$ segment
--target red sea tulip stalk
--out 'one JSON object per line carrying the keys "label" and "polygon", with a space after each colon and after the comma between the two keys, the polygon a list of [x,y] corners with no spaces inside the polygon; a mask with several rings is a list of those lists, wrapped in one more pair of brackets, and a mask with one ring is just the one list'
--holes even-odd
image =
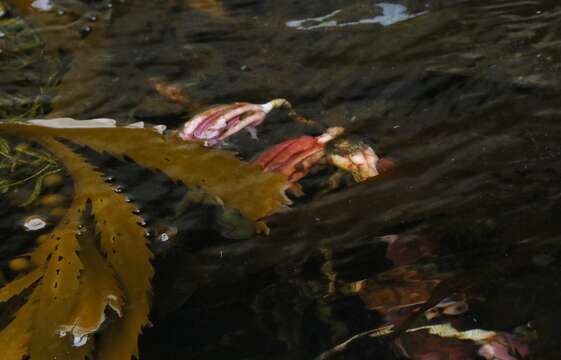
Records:
{"label": "red sea tulip stalk", "polygon": [[276,108],[283,107],[290,108],[290,103],[284,99],[275,99],[264,104],[255,104],[242,102],[224,105],[215,106],[193,117],[185,123],[183,128],[178,134],[183,140],[198,141],[204,141],[205,146],[214,146],[229,137],[244,129],[250,132],[253,138],[256,138],[256,127],[262,123],[270,111]]}

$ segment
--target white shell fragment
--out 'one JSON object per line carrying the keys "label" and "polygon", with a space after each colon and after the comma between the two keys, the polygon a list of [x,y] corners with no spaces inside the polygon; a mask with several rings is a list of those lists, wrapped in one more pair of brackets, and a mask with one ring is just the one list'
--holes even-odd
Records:
{"label": "white shell fragment", "polygon": [[23,225],[25,230],[28,231],[36,231],[44,228],[47,224],[47,223],[42,217],[38,216],[30,216],[24,220],[24,224]]}

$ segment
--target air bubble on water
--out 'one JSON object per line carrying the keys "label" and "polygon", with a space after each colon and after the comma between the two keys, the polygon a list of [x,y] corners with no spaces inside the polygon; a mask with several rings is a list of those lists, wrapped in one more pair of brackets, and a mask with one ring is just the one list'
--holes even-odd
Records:
{"label": "air bubble on water", "polygon": [[85,37],[91,33],[92,29],[92,27],[88,25],[84,26],[79,30],[81,36],[84,37]]}

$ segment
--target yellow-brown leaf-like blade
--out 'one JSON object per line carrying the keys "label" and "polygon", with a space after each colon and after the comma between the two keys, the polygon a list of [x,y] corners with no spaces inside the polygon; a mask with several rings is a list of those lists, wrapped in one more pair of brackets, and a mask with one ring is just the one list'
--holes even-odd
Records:
{"label": "yellow-brown leaf-like blade", "polygon": [[[138,358],[138,336],[142,328],[149,324],[148,315],[150,308],[151,280],[154,274],[151,262],[152,254],[149,250],[144,228],[139,224],[144,220],[133,214],[135,207],[126,202],[125,197],[112,191],[103,194],[100,198],[92,200],[92,211],[96,219],[97,230],[101,237],[101,246],[106,253],[109,262],[115,271],[125,290],[126,304],[122,318],[109,326],[99,344],[99,358],[106,360],[116,360],[129,359],[133,356]],[[102,179],[98,177],[98,181],[102,183]]]}
{"label": "yellow-brown leaf-like blade", "polygon": [[44,272],[43,269],[36,269],[12,281],[1,288],[0,289],[0,302],[4,302],[21,293],[21,292],[29,287],[42,277]]}
{"label": "yellow-brown leaf-like blade", "polygon": [[142,166],[164,172],[171,178],[182,182],[188,186],[200,187],[204,191],[217,196],[228,206],[238,209],[246,218],[255,221],[271,214],[289,203],[284,193],[288,184],[286,176],[271,172],[264,172],[256,165],[242,162],[231,153],[219,150],[207,149],[196,143],[187,143],[174,136],[163,136],[149,129],[112,128],[98,129],[56,129],[18,124],[0,124],[0,133],[31,137],[56,136],[68,139],[79,144],[88,146],[99,152],[106,152],[119,157],[127,156]]}
{"label": "yellow-brown leaf-like blade", "polygon": [[73,336],[75,345],[84,344],[91,341],[90,335],[96,332],[105,320],[105,311],[108,306],[120,316],[122,315],[123,295],[113,275],[112,271],[99,253],[93,243],[94,239],[93,235],[87,234],[80,237],[79,241],[80,245],[80,259],[82,260],[84,268],[81,274],[79,297],[77,302],[75,311],[70,320],[61,328]]}
{"label": "yellow-brown leaf-like blade", "polygon": [[24,356],[28,354],[28,345],[31,335],[32,318],[37,304],[32,295],[30,300],[17,311],[14,318],[0,333],[0,347],[3,360],[21,360]]}
{"label": "yellow-brown leaf-like blade", "polygon": [[33,318],[33,334],[30,344],[30,355],[33,360],[70,359],[81,359],[75,355],[82,351],[71,347],[71,341],[66,337],[61,337],[60,328],[69,318],[78,298],[79,282],[79,276],[83,265],[77,255],[79,247],[76,237],[83,211],[83,202],[74,202],[66,216],[52,233],[48,240],[53,250],[46,263],[46,270],[40,286],[36,289],[38,301],[37,309]]}
{"label": "yellow-brown leaf-like blade", "polygon": [[[80,279],[83,268],[83,264],[78,256],[80,248],[77,236],[81,231],[86,202],[91,195],[84,188],[79,181],[75,181],[75,193],[71,206],[64,217],[48,238],[36,251],[40,255],[32,254],[33,262],[40,266],[46,266],[45,274],[40,285],[36,290],[38,303],[33,319],[33,329],[29,349],[31,360],[48,360],[57,359],[78,360],[83,359],[91,350],[91,346],[74,346],[64,327],[72,317],[81,304],[79,303],[81,286]],[[50,138],[41,138],[39,142],[50,149],[64,164],[71,176],[79,180],[84,169],[87,170],[91,167],[79,156],[75,154],[64,145]]]}
{"label": "yellow-brown leaf-like blade", "polygon": [[[98,358],[105,360],[118,360],[129,359],[133,356],[138,357],[138,336],[144,326],[149,324],[148,316],[150,308],[151,281],[154,271],[150,261],[152,257],[145,234],[145,230],[140,224],[144,220],[133,213],[136,209],[124,196],[116,192],[105,182],[100,173],[96,171],[79,156],[60,143],[47,139],[40,139],[42,143],[67,166],[67,170],[74,179],[76,198],[91,201],[92,211],[96,221],[96,228],[101,238],[101,246],[106,253],[107,259],[123,287],[125,295],[126,305],[122,312],[124,316],[106,329],[99,343]],[[86,252],[98,251],[92,245],[89,250],[86,243],[82,253],[85,267],[101,259],[87,258]],[[88,276],[89,272],[84,270],[84,276]],[[115,309],[121,309],[115,302]],[[105,287],[106,292],[112,289]],[[106,283],[99,286],[107,286]]]}

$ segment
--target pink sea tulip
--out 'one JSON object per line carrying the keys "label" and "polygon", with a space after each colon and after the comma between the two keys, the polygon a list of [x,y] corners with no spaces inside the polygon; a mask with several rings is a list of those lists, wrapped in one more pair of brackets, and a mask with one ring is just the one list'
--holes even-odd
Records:
{"label": "pink sea tulip", "polygon": [[501,360],[518,360],[526,358],[529,354],[529,348],[527,344],[519,340],[513,335],[506,333],[499,333],[489,340],[479,349],[478,354],[486,359]]}
{"label": "pink sea tulip", "polygon": [[196,115],[184,124],[183,128],[178,135],[184,140],[188,140],[195,141],[200,140],[204,141],[205,146],[213,146],[231,136],[244,129],[250,132],[253,138],[256,138],[256,127],[264,121],[267,115],[272,109],[280,107],[291,107],[286,99],[276,99],[264,104],[238,103],[216,106]]}
{"label": "pink sea tulip", "polygon": [[344,129],[339,127],[333,127],[327,129],[325,133],[317,137],[309,136],[303,136],[285,141],[272,147],[260,155],[254,162],[260,166],[266,171],[273,172],[277,172],[286,175],[291,182],[296,182],[308,174],[312,167],[322,160],[325,154],[325,144],[343,133]]}

